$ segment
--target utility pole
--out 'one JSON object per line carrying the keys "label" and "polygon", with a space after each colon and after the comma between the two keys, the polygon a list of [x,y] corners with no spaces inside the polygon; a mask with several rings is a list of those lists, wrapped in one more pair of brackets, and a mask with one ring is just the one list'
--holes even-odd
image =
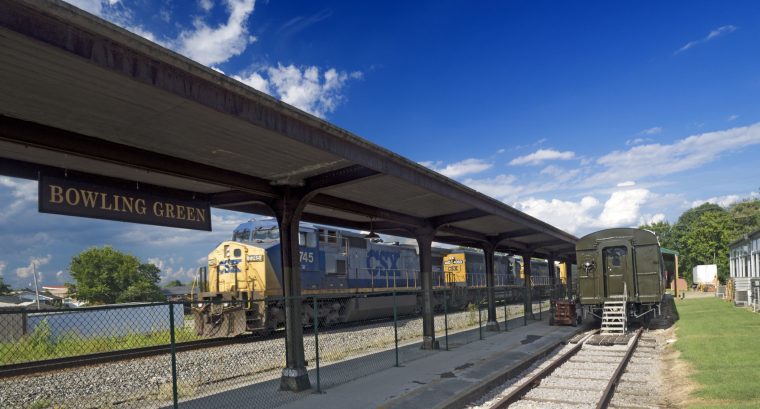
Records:
{"label": "utility pole", "polygon": [[36,268],[36,263],[32,262],[33,271],[35,288],[36,300],[37,310],[40,310],[39,295],[38,281],[37,277]]}

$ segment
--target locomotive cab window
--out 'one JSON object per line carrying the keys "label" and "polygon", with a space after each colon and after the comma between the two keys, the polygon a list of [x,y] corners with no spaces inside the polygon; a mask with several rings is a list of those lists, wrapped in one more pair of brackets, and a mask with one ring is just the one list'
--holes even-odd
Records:
{"label": "locomotive cab window", "polygon": [[319,241],[325,243],[337,243],[337,231],[333,230],[329,230],[320,228],[318,231],[319,233]]}
{"label": "locomotive cab window", "polygon": [[241,251],[239,248],[237,248],[233,250],[233,253],[234,257],[241,257],[242,252]]}
{"label": "locomotive cab window", "polygon": [[249,229],[244,229],[242,230],[238,230],[234,231],[233,236],[233,241],[243,242],[246,241],[250,240],[250,236],[251,232]]}

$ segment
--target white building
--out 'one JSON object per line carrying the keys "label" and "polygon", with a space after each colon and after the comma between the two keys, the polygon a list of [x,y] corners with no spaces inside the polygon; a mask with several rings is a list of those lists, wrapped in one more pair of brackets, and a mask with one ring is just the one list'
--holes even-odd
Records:
{"label": "white building", "polygon": [[[734,302],[738,304],[745,304],[757,303],[760,299],[760,229],[751,233],[744,235],[741,239],[729,244],[729,257],[730,277],[734,280],[735,286]],[[753,285],[755,289],[753,293]]]}

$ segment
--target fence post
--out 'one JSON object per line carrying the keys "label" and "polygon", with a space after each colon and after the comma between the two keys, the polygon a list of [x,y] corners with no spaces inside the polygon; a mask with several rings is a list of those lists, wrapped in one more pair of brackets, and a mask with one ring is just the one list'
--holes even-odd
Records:
{"label": "fence post", "polygon": [[506,286],[504,289],[504,305],[505,319],[505,323],[504,328],[505,326],[505,331],[508,331],[508,320],[509,322],[508,313],[508,294]]}
{"label": "fence post", "polygon": [[398,323],[397,310],[397,306],[396,291],[393,291],[393,310],[394,330],[395,352],[395,366],[399,368],[399,359],[398,340],[397,321]]}
{"label": "fence post", "polygon": [[446,348],[447,352],[449,350],[448,335],[447,304],[446,290],[444,287],[443,293],[444,315],[445,338]]}
{"label": "fence post", "polygon": [[523,308],[524,326],[527,326],[527,306],[528,300],[527,293],[528,289],[527,288],[523,288],[522,292],[523,304]]}
{"label": "fence post", "polygon": [[172,383],[172,392],[173,408],[176,409],[178,408],[178,393],[177,382],[176,359],[175,325],[174,312],[174,306],[173,302],[169,302],[170,320],[170,335],[171,357]]}
{"label": "fence post", "polygon": [[315,345],[315,355],[316,375],[317,389],[317,393],[321,393],[320,372],[320,366],[318,332],[319,313],[318,312],[318,300],[316,294],[313,298],[313,317],[314,323]]}
{"label": "fence post", "polygon": [[543,297],[539,296],[539,313],[540,311],[539,319],[541,322],[542,318],[542,298]]}
{"label": "fence post", "polygon": [[479,323],[479,340],[483,340],[482,324],[481,309],[482,300],[481,297],[480,289],[478,289],[477,296],[478,321]]}

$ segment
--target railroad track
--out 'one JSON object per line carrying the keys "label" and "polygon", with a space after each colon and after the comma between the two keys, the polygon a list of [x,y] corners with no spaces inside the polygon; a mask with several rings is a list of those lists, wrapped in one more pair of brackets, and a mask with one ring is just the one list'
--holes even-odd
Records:
{"label": "railroad track", "polygon": [[[503,409],[508,407],[513,409],[564,408],[608,408],[621,378],[639,343],[643,329],[638,329],[626,345],[614,345],[608,346],[592,345],[587,342],[592,338],[588,335],[576,344],[567,346],[562,355],[542,365],[543,368],[533,373],[526,381],[519,381],[512,391],[494,404],[493,408]],[[625,407],[624,403],[619,407]]]}
{"label": "railroad track", "polygon": [[[81,355],[52,359],[12,364],[0,366],[0,378],[4,378],[30,374],[99,364],[147,357],[171,353],[171,344],[128,349]],[[237,344],[252,342],[273,337],[249,334],[231,338],[213,338],[183,342],[175,344],[175,352],[188,351]]]}

